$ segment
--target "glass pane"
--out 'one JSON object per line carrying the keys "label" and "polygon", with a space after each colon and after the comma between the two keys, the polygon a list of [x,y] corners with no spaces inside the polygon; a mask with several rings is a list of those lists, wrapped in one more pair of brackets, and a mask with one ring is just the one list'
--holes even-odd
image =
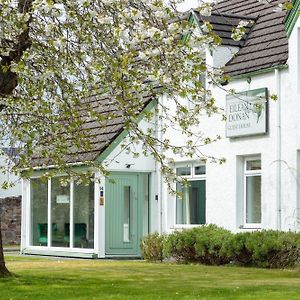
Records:
{"label": "glass pane", "polygon": [[123,241],[125,242],[129,242],[130,240],[130,208],[131,204],[130,186],[124,186],[124,213],[123,232]]}
{"label": "glass pane", "polygon": [[31,179],[30,182],[31,207],[31,228],[32,240],[31,245],[38,246],[47,246],[48,240],[48,182],[44,180],[38,179]]}
{"label": "glass pane", "polygon": [[143,236],[146,236],[148,233],[149,235],[149,176],[150,176],[149,174],[145,174],[144,176],[143,174]]}
{"label": "glass pane", "polygon": [[88,185],[84,184],[78,184],[74,183],[74,205],[73,203],[74,211],[73,213],[74,217],[74,237],[73,239],[74,243],[74,247],[79,248],[94,248],[94,182],[91,181]]}
{"label": "glass pane", "polygon": [[261,223],[261,176],[249,176],[247,177],[246,178],[246,223]]}
{"label": "glass pane", "polygon": [[261,160],[252,160],[250,161],[246,161],[246,170],[261,170]]}
{"label": "glass pane", "polygon": [[201,166],[196,166],[195,169],[195,175],[205,175],[206,173],[206,166],[204,165],[199,165]]}
{"label": "glass pane", "polygon": [[183,196],[182,198],[177,197],[176,202],[176,224],[205,224],[206,207],[205,198],[205,179],[200,181],[189,181],[189,187],[185,187],[178,183],[176,188],[178,192],[181,192]]}
{"label": "glass pane", "polygon": [[188,166],[184,167],[182,167],[176,168],[176,175],[181,176],[187,176],[191,175],[191,168]]}
{"label": "glass pane", "polygon": [[69,247],[70,225],[70,184],[68,183],[62,185],[60,181],[61,177],[56,177],[51,180],[51,199],[52,233],[52,247]]}

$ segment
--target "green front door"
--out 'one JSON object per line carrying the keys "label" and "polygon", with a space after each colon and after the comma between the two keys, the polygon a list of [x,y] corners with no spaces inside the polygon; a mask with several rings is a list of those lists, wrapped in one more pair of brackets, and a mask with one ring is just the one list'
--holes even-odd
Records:
{"label": "green front door", "polygon": [[139,247],[140,235],[139,222],[140,218],[139,214],[140,208],[138,196],[138,182],[139,178],[138,174],[132,174],[113,174],[109,179],[113,179],[114,183],[107,181],[106,186],[105,222],[105,245],[106,255],[139,255]]}

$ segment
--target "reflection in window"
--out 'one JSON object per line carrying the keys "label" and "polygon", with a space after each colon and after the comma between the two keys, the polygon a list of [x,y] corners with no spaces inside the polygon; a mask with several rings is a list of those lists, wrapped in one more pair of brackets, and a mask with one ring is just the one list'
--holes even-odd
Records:
{"label": "reflection in window", "polygon": [[123,241],[125,242],[129,242],[130,240],[130,211],[131,203],[130,186],[124,186],[124,213],[123,232]]}
{"label": "reflection in window", "polygon": [[69,247],[69,242],[68,234],[70,223],[70,185],[69,183],[62,185],[60,181],[61,177],[56,177],[51,180],[51,210],[52,232],[52,247]]}
{"label": "reflection in window", "polygon": [[246,169],[247,171],[256,170],[261,170],[261,160],[247,160],[246,163]]}
{"label": "reflection in window", "polygon": [[94,184],[95,183],[91,182],[87,185],[83,184],[76,185],[78,184],[74,183],[74,206],[73,210],[74,218],[74,247],[79,248],[94,248]]}
{"label": "reflection in window", "polygon": [[179,183],[177,183],[176,188],[177,192],[182,193],[182,198],[177,196],[176,203],[176,224],[205,224],[205,209],[206,211],[205,204],[205,180],[199,180],[197,181],[189,181],[189,186],[187,187],[183,186]]}
{"label": "reflection in window", "polygon": [[260,175],[258,176],[247,176],[246,179],[246,223],[261,223],[261,177]]}
{"label": "reflection in window", "polygon": [[181,176],[187,176],[191,175],[191,168],[190,166],[186,166],[184,167],[180,167],[176,168],[176,175]]}
{"label": "reflection in window", "polygon": [[260,224],[262,215],[261,212],[261,159],[246,159],[245,162],[245,203],[244,205],[245,209],[245,224]]}
{"label": "reflection in window", "polygon": [[31,179],[30,184],[31,208],[31,228],[32,240],[31,245],[38,246],[47,246],[48,240],[48,214],[47,216],[48,208],[48,184],[47,180],[43,180],[39,178]]}
{"label": "reflection in window", "polygon": [[206,173],[206,166],[204,165],[200,165],[198,167],[197,165],[194,169],[195,173],[195,175],[205,175]]}

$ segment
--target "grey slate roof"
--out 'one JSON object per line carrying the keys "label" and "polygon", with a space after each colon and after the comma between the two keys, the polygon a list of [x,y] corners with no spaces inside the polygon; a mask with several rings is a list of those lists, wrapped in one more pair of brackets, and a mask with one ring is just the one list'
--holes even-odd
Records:
{"label": "grey slate roof", "polygon": [[[84,102],[88,105],[86,107],[81,109],[80,114],[84,121],[82,130],[84,131],[86,139],[90,141],[92,147],[87,151],[82,148],[74,146],[71,139],[69,144],[68,153],[62,158],[65,163],[76,163],[90,161],[95,161],[101,153],[105,151],[108,146],[123,132],[126,119],[122,110],[118,105],[109,98],[105,97],[100,97],[97,95],[93,95]],[[31,167],[40,167],[54,165],[50,158],[41,157],[38,153],[36,156],[31,159]],[[110,117],[101,123],[94,118],[89,117],[87,113],[91,110]],[[143,97],[143,107],[145,108],[155,97],[154,95]]]}
{"label": "grey slate roof", "polygon": [[252,27],[253,23],[249,23],[246,27],[246,33],[240,41],[234,41],[231,37],[232,32],[233,28],[237,26],[241,20],[248,20],[254,22],[257,18],[254,16],[247,16],[236,14],[236,15],[221,13],[215,11],[209,17],[200,15],[198,11],[193,11],[199,25],[201,26],[204,21],[208,21],[213,27],[213,32],[222,38],[222,45],[241,47],[243,46],[246,40],[247,35]]}
{"label": "grey slate roof", "polygon": [[284,24],[284,20],[287,14],[287,11],[275,12],[274,9],[276,8],[277,4],[285,1],[272,1],[268,4],[263,4],[255,0],[223,0],[214,7],[214,13],[225,14],[233,14],[246,16],[257,17],[257,20],[251,29],[241,50],[229,61],[225,67],[225,73],[231,76],[243,74],[285,64],[288,58],[288,39],[286,35]]}

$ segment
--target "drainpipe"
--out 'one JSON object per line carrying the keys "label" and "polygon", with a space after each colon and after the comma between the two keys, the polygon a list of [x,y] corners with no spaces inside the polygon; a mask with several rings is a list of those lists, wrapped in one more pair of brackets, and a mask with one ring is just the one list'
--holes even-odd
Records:
{"label": "drainpipe", "polygon": [[282,141],[281,126],[281,92],[280,71],[276,67],[275,72],[275,76],[276,94],[278,98],[277,101],[276,124],[276,168],[277,166],[276,175],[276,198],[277,226],[277,230],[281,230],[282,218],[282,214],[281,191],[281,183],[282,185],[281,170],[282,150],[281,145]]}
{"label": "drainpipe", "polygon": [[[159,233],[162,234],[163,232],[163,201],[166,201],[166,199],[163,199],[163,177],[161,172],[159,168],[158,173],[159,171],[159,177],[160,195],[159,199],[160,219],[160,223]],[[163,130],[162,132],[163,124],[163,109],[160,109],[160,113],[159,132],[159,140],[162,141],[163,139]],[[165,95],[162,95],[161,98],[161,106],[164,107],[165,99]],[[162,152],[163,147],[161,143],[160,152],[161,154]],[[166,210],[164,213],[166,214]]]}
{"label": "drainpipe", "polygon": [[[158,217],[158,233],[161,234],[162,232],[162,177],[160,169],[160,164],[157,160],[155,163],[156,167],[157,190],[155,200],[157,201]],[[160,108],[159,106],[163,101],[162,96],[158,101],[158,111],[155,116],[156,136],[157,139],[160,140],[162,135],[161,131],[161,127],[162,123],[159,119],[159,117],[162,113]],[[161,147],[159,147],[157,151],[161,152]]]}

